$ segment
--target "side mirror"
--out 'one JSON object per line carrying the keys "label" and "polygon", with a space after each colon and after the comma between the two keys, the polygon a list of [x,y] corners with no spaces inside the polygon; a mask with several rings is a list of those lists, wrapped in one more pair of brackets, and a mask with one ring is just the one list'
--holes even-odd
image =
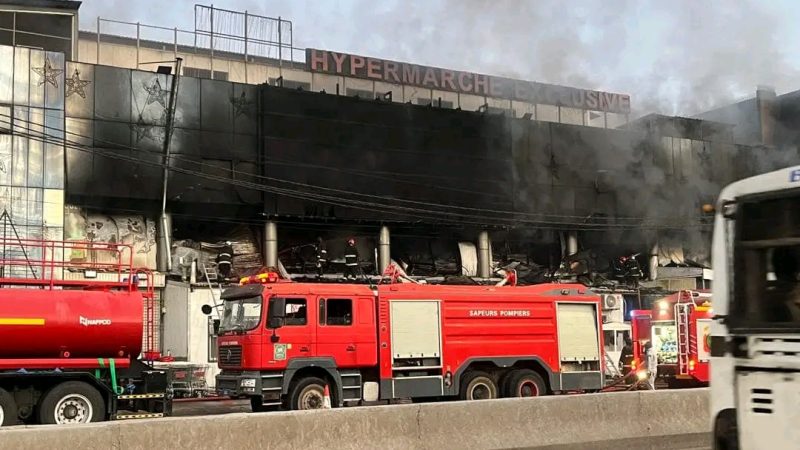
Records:
{"label": "side mirror", "polygon": [[274,329],[281,328],[284,324],[286,312],[286,302],[285,298],[272,297],[269,301],[267,321],[268,323],[268,327]]}
{"label": "side mirror", "polygon": [[206,304],[207,305],[202,305],[201,310],[205,315],[209,315],[212,313],[213,309],[211,306]]}

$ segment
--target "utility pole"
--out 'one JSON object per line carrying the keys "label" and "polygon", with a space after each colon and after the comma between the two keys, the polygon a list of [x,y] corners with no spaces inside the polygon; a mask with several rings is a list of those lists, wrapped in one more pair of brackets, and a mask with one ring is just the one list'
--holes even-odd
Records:
{"label": "utility pole", "polygon": [[178,57],[175,60],[175,71],[171,85],[169,103],[167,110],[164,141],[162,196],[161,214],[159,219],[161,232],[160,237],[161,245],[163,250],[159,252],[162,257],[158,265],[159,271],[167,271],[171,270],[171,218],[167,215],[166,208],[168,188],[171,137],[173,129],[177,99],[178,88],[181,75],[182,58]]}

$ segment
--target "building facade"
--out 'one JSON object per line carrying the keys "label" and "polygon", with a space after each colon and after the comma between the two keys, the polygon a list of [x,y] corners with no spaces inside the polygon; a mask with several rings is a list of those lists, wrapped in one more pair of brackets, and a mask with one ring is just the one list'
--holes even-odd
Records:
{"label": "building facade", "polygon": [[[98,18],[96,29],[81,31],[76,60],[86,63],[153,70],[158,61],[173,60],[180,56],[184,61],[184,75],[250,84],[265,84],[368,99],[380,98],[395,102],[471,111],[485,109],[527,119],[604,128],[616,128],[629,120],[631,98],[627,95],[530,82],[462,71],[451,70],[317,49],[299,49],[278,38],[258,38],[258,30],[248,32],[247,24],[267,23],[269,29],[291,29],[291,23],[283,20],[200,6],[195,6],[195,23],[202,22],[201,17],[210,17],[210,25],[189,30],[122,22],[107,18]],[[235,32],[221,33],[213,26],[215,16],[217,20],[243,24]]]}
{"label": "building facade", "polygon": [[[104,32],[100,18],[96,32],[81,32],[70,57],[47,49],[62,41],[41,41],[42,49],[0,45],[0,148],[0,200],[26,237],[124,243],[134,247],[135,264],[190,283],[205,270],[186,275],[186,267],[211,267],[220,242],[234,241],[234,264],[242,273],[276,265],[297,276],[309,272],[317,237],[328,242],[332,273],[341,262],[346,237],[356,237],[365,273],[379,273],[385,257],[404,262],[417,275],[477,275],[475,241],[479,235],[495,266],[522,264],[530,281],[559,267],[564,257],[585,251],[589,272],[608,273],[610,260],[622,254],[643,253],[654,279],[659,266],[697,266],[686,278],[710,279],[702,269],[709,264],[710,220],[700,212],[727,183],[798,159],[796,149],[783,152],[783,158],[763,160],[766,128],[759,126],[760,141],[741,142],[742,126],[711,115],[700,120],[653,115],[629,121],[630,98],[625,95],[524,81],[315,49],[304,49],[296,61],[293,47],[277,46],[290,56],[253,52],[247,41],[240,52],[216,49],[213,36],[195,30],[188,41],[172,28],[173,39],[145,39],[138,24],[134,36]],[[190,317],[195,329],[209,328],[195,310]],[[169,340],[190,358],[181,337],[172,333]],[[661,286],[691,286],[666,280]]]}

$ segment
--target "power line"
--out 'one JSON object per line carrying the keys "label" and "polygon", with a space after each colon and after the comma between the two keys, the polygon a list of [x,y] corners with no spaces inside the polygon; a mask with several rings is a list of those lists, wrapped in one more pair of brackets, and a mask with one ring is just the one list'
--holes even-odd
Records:
{"label": "power line", "polygon": [[[362,193],[307,184],[284,179],[254,174],[239,173],[232,169],[223,169],[231,173],[231,177],[237,174],[244,175],[252,178],[290,184],[307,188],[316,189],[357,196],[429,206],[441,209],[455,209],[494,214],[514,215],[516,220],[519,216],[534,217],[543,219],[550,218],[561,218],[581,220],[586,220],[588,215],[565,215],[542,213],[533,213],[509,211],[441,204],[404,199],[394,198],[389,199],[384,196]],[[141,148],[123,145],[109,141],[94,138],[77,133],[67,131],[66,133],[88,140],[109,144],[117,148],[129,149],[134,151],[151,153],[160,156],[164,156],[161,151],[141,149]],[[669,217],[651,217],[613,216],[615,221],[623,220],[638,222],[645,220],[651,220],[666,221],[673,218]],[[219,167],[190,159],[177,155],[170,155],[170,158],[213,169],[219,171]],[[59,128],[43,127],[61,132],[66,132]],[[0,115],[8,117],[5,113]],[[701,215],[700,220],[705,219]],[[29,122],[23,119],[22,122]]]}
{"label": "power line", "polygon": [[[415,217],[428,220],[465,224],[497,226],[498,221],[507,226],[512,226],[522,223],[526,223],[536,225],[541,228],[548,228],[547,225],[557,225],[563,227],[570,227],[579,226],[583,229],[631,228],[631,226],[616,224],[580,224],[565,222],[553,222],[513,219],[505,219],[478,217],[487,220],[487,222],[478,222],[465,219],[473,216],[454,213],[439,213],[435,211],[372,203],[355,200],[340,201],[337,197],[294,191],[219,177],[185,169],[170,167],[171,171],[247,188],[308,200],[331,204],[338,206],[382,212],[395,215]],[[142,160],[117,154],[102,154],[93,148],[84,149],[74,143],[57,138],[23,134],[35,140],[62,145],[69,143],[69,148],[91,153],[136,164],[141,164],[164,168],[163,164]],[[649,225],[644,222],[632,225],[636,228],[670,228],[663,224]],[[680,227],[695,226],[705,226],[701,224],[686,224],[674,225]],[[448,216],[463,217],[457,220],[452,219]]]}
{"label": "power line", "polygon": [[[262,179],[279,183],[291,184],[307,188],[324,190],[351,195],[416,204],[421,204],[439,209],[459,209],[494,214],[502,214],[518,216],[539,217],[540,221],[549,218],[564,218],[580,220],[586,220],[587,215],[564,215],[540,213],[530,213],[476,208],[470,207],[423,202],[399,198],[391,198],[363,193],[330,188],[302,183],[280,178],[236,172],[232,169],[222,169],[231,173],[231,177],[237,174],[257,179]],[[112,147],[150,153],[162,157],[164,152],[153,150],[142,149],[91,137],[68,131],[66,133],[84,139],[108,144]],[[173,154],[170,158],[190,163],[202,167],[206,167],[220,171],[219,167]],[[399,182],[422,185],[427,187],[444,188],[450,190],[457,190],[452,188],[416,183],[403,180]],[[645,218],[615,216],[615,220],[624,220],[639,221]],[[471,194],[493,196],[493,194],[473,191],[463,191]],[[53,129],[61,133],[66,132],[60,128],[46,127],[43,128]],[[361,171],[352,171],[357,174],[371,176]],[[407,174],[387,172],[385,173],[402,176]],[[397,179],[383,178],[397,182]],[[294,165],[298,167],[304,167],[300,164]],[[23,119],[16,119],[25,122],[29,122]],[[333,167],[332,170],[342,170]]]}
{"label": "power line", "polygon": [[[449,205],[398,198],[388,198],[383,196],[337,189],[297,182],[285,179],[255,174],[249,174],[238,172],[232,169],[221,169],[230,172],[231,177],[237,174],[256,179],[260,179],[310,188],[345,194],[370,198],[430,206],[439,209],[455,209],[494,214],[514,215],[515,219],[521,216],[537,218],[541,221],[548,218],[586,220],[588,215],[568,215],[548,213],[533,213],[470,207],[455,205]],[[164,152],[157,150],[148,150],[99,139],[73,132],[65,132],[83,139],[97,142],[106,143],[115,148],[126,149],[139,152],[146,152],[162,157]],[[645,220],[657,220],[662,222],[672,219],[672,217],[652,217],[614,216],[614,221],[626,221],[639,222]],[[172,154],[170,158],[219,171],[220,167]],[[480,195],[491,195],[493,194],[472,191],[465,192]],[[43,126],[44,128],[51,129],[64,133],[65,131],[59,128]],[[409,174],[385,172],[390,175],[404,176]],[[313,167],[325,167],[293,163],[298,167],[308,166]],[[351,171],[360,175],[367,175],[361,171]],[[343,171],[337,167],[328,169]],[[270,162],[281,162],[271,158]],[[406,181],[400,181],[406,183],[415,183]],[[1,113],[0,116],[9,117]],[[30,121],[19,119],[23,122]],[[387,178],[394,181],[398,180]],[[699,219],[703,219],[702,215]]]}
{"label": "power line", "polygon": [[[640,218],[640,222],[627,226],[623,224],[594,224],[522,219],[518,217],[506,218],[490,217],[410,207],[383,204],[353,199],[343,199],[339,196],[335,196],[290,190],[267,185],[231,179],[177,167],[169,167],[170,171],[246,188],[265,192],[340,206],[381,212],[403,216],[409,216],[444,222],[466,223],[477,225],[496,225],[500,222],[512,226],[522,223],[534,225],[544,228],[548,225],[567,227],[579,226],[584,229],[634,228],[648,228],[647,218]],[[124,155],[99,152],[96,148],[54,136],[16,133],[17,134],[48,143],[54,143],[78,150],[113,159],[164,168],[164,164],[130,157]],[[518,216],[526,214],[503,211],[496,211],[477,208],[458,207],[457,209],[473,210],[480,213],[507,214]],[[261,177],[275,182],[292,184],[314,189],[320,187],[268,177]],[[333,192],[379,198],[383,200],[383,197],[357,193],[329,188],[320,188]],[[451,206],[423,202],[407,201],[412,203],[441,208],[454,208]],[[691,224],[681,223],[671,227],[705,226],[701,223]],[[670,228],[665,223],[657,223],[649,226],[653,228]],[[135,147],[126,147],[137,152],[146,151]],[[75,133],[69,133],[87,139],[91,138]],[[484,222],[469,220],[474,218],[487,220]],[[10,117],[1,113],[0,116]],[[182,159],[189,162],[195,161]]]}

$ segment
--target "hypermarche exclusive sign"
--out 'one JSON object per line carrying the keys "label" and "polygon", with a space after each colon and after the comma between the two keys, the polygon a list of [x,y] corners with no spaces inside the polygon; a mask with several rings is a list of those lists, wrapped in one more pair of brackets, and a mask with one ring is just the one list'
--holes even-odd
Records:
{"label": "hypermarche exclusive sign", "polygon": [[368,57],[315,49],[306,49],[306,64],[308,71],[361,78],[397,84],[410,85],[453,92],[528,102],[529,103],[555,105],[582,109],[626,114],[630,112],[630,96],[626,94],[610,93],[486,75],[469,72],[452,70]]}

